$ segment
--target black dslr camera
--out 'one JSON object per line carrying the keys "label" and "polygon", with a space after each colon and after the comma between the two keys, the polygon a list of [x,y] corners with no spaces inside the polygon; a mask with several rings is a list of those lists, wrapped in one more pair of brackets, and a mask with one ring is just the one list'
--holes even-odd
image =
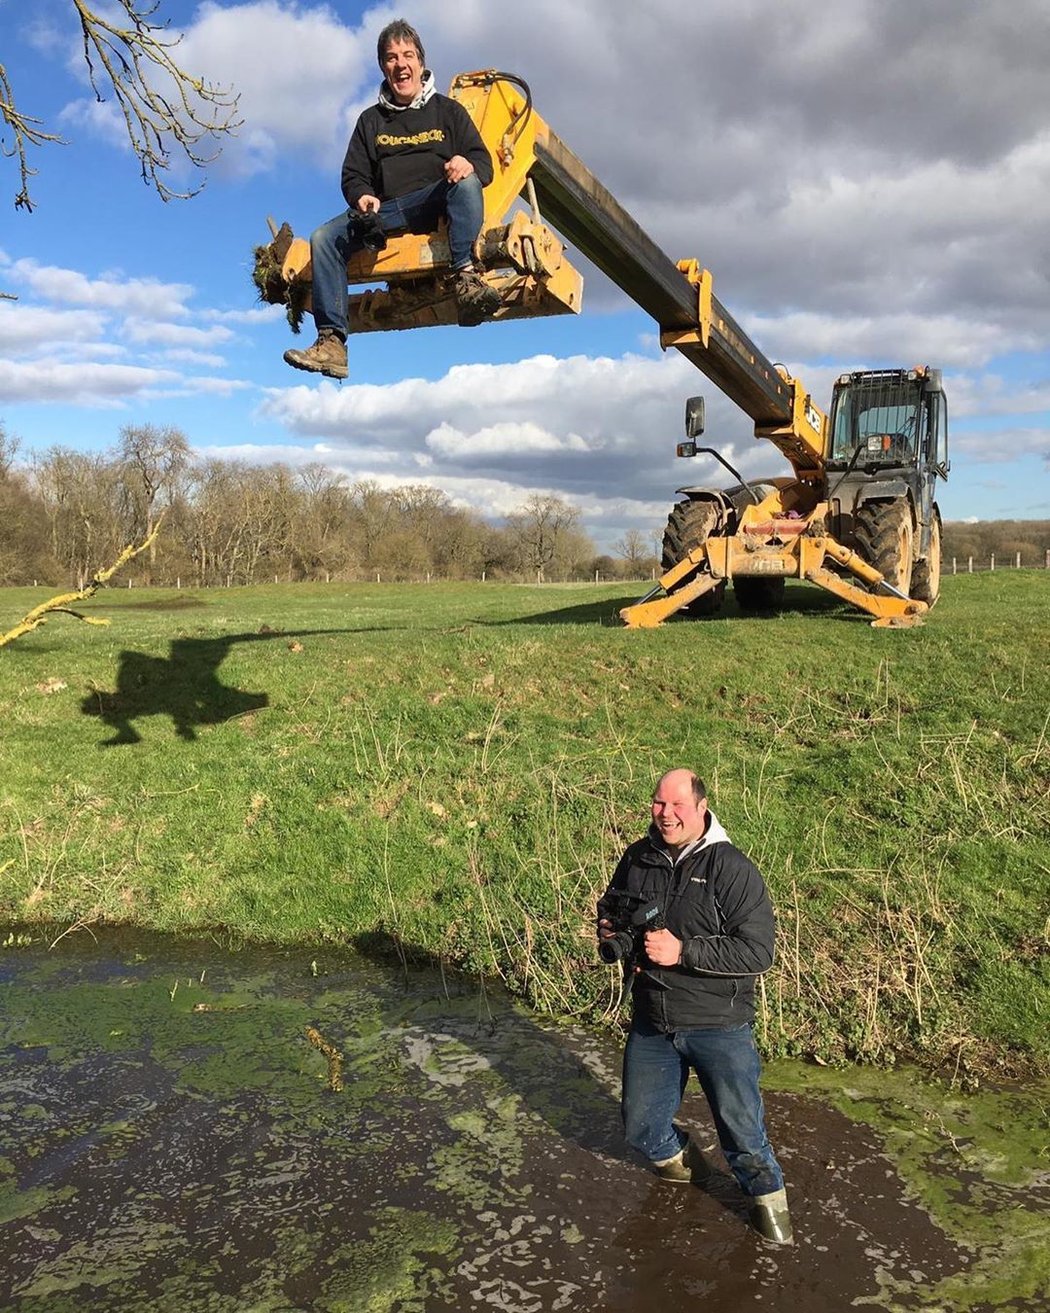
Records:
{"label": "black dslr camera", "polygon": [[604,915],[611,923],[613,935],[599,940],[598,950],[601,958],[607,964],[623,961],[625,971],[629,970],[640,960],[644,960],[644,935],[646,931],[666,928],[662,910],[658,903],[621,890],[613,894]]}
{"label": "black dslr camera", "polygon": [[359,215],[356,224],[358,234],[364,247],[371,252],[379,252],[385,249],[387,242],[387,237],[376,211],[369,211]]}

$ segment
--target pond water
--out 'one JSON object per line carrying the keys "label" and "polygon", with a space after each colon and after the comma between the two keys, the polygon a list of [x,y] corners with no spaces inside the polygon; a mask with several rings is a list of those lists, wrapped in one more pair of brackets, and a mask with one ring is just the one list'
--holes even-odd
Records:
{"label": "pond water", "polygon": [[[491,985],[431,967],[405,967],[377,957],[233,947],[219,939],[174,939],[95,929],[54,937],[8,934],[0,970],[0,1308],[25,1313],[79,1309],[241,1313],[430,1313],[437,1310],[602,1310],[723,1313],[779,1308],[808,1313],[872,1306],[887,1309],[1050,1309],[1050,1182],[1045,1088],[966,1097],[904,1075],[774,1065],[766,1075],[770,1132],[788,1179],[797,1241],[789,1250],[766,1245],[746,1226],[744,1202],[724,1171],[704,1188],[659,1183],[623,1146],[618,1115],[619,1039],[543,1022]],[[691,1086],[681,1119],[706,1145],[715,1142],[703,1097]]]}

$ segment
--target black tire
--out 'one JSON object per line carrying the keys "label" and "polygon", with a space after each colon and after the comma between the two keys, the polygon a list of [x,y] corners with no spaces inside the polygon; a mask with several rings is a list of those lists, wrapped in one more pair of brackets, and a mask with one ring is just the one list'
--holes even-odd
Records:
{"label": "black tire", "polygon": [[734,592],[738,607],[742,612],[755,613],[773,613],[782,609],[785,593],[785,578],[781,576],[736,576],[733,581]]}
{"label": "black tire", "polygon": [[939,515],[934,511],[930,532],[929,550],[926,558],[915,562],[912,577],[912,597],[925,603],[932,608],[939,596],[941,577],[941,528]]}
{"label": "black tire", "polygon": [[[676,504],[672,510],[665,529],[662,548],[662,570],[666,572],[706,540],[719,525],[720,509],[712,502],[687,499]],[[682,614],[695,618],[717,614],[723,604],[725,592],[725,581],[720,581],[715,587],[682,609]]]}
{"label": "black tire", "polygon": [[877,569],[891,585],[909,597],[913,570],[914,532],[910,509],[906,500],[900,498],[887,502],[866,502],[857,510],[855,518],[855,532],[858,552],[866,561]]}

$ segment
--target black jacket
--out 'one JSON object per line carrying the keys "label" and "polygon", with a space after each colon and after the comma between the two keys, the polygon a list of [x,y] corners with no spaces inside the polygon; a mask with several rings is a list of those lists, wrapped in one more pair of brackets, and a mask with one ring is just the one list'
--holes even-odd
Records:
{"label": "black jacket", "polygon": [[361,195],[376,195],[381,201],[395,198],[444,178],[444,163],[457,154],[469,159],[483,187],[492,182],[493,168],[489,153],[465,108],[448,97],[435,93],[421,107],[395,110],[380,103],[367,108],[357,121],[342,167],[342,191],[349,207],[354,209]]}
{"label": "black jacket", "polygon": [[732,844],[711,812],[705,834],[673,862],[655,829],[626,850],[598,907],[599,920],[615,911],[617,890],[641,896],[640,908],[657,902],[667,929],[684,943],[682,964],[670,968],[652,967],[644,957],[637,963],[645,969],[633,976],[632,997],[634,1013],[662,1032],[699,1027],[728,1027],[750,1022],[754,1016],[754,979],[773,965],[775,918],[764,879],[749,859]]}

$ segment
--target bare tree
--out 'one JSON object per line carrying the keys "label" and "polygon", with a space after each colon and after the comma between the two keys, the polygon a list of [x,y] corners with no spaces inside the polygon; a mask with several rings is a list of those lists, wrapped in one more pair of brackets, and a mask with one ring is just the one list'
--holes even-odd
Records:
{"label": "bare tree", "polygon": [[515,545],[519,569],[544,577],[553,569],[565,574],[572,574],[578,567],[581,560],[593,555],[593,545],[578,527],[580,510],[554,495],[533,494],[525,501],[520,509],[507,517],[507,528]]}
{"label": "bare tree", "polygon": [[18,439],[7,435],[5,424],[0,420],[0,479],[6,479],[11,475],[19,446]]}
{"label": "bare tree", "polygon": [[179,490],[181,479],[190,461],[191,451],[188,440],[179,429],[168,426],[160,428],[151,424],[137,426],[126,426],[121,429],[117,457],[121,467],[123,493],[125,498],[131,537],[149,542],[149,561],[151,576],[156,563],[156,546],[154,532],[157,520],[171,504]]}
{"label": "bare tree", "polygon": [[34,461],[34,485],[43,503],[50,536],[51,554],[77,582],[77,587],[82,589],[97,569],[99,561],[116,557],[122,547],[122,524],[119,473],[114,464],[101,455],[54,447]]}
{"label": "bare tree", "polygon": [[347,506],[348,496],[344,477],[317,463],[311,463],[300,470],[296,477],[297,506],[292,538],[288,545],[291,553],[291,567],[299,577],[311,579],[327,578],[342,571],[351,559],[347,530]]}
{"label": "bare tree", "polygon": [[17,439],[8,436],[4,424],[0,420],[0,585],[31,583],[37,577],[49,577],[55,565],[48,559],[46,526],[40,501],[31,491],[23,474],[15,464],[18,447]]}
{"label": "bare tree", "polygon": [[[164,201],[195,195],[204,183],[181,192],[169,187],[163,175],[171,166],[173,155],[200,171],[218,155],[218,146],[209,154],[208,143],[237,130],[241,121],[236,118],[238,96],[181,68],[173,53],[181,38],[170,34],[167,21],[154,21],[163,0],[110,0],[96,11],[89,0],[70,0],[77,17],[92,90],[99,104],[112,98],[120,109],[130,144],[138,159],[143,180],[154,187]],[[33,209],[28,180],[37,173],[28,163],[28,148],[64,143],[62,137],[47,131],[41,120],[18,108],[7,69],[0,63],[0,118],[13,134],[13,147],[4,151],[18,159],[21,185],[15,197],[15,208]]]}
{"label": "bare tree", "polygon": [[477,577],[486,567],[486,542],[491,529],[478,514],[450,507],[442,521],[439,532],[432,545],[433,566],[437,572],[446,577],[459,578]]}
{"label": "bare tree", "polygon": [[637,529],[631,528],[615,544],[615,550],[625,563],[625,575],[630,578],[638,578],[650,572],[656,561],[647,536]]}

